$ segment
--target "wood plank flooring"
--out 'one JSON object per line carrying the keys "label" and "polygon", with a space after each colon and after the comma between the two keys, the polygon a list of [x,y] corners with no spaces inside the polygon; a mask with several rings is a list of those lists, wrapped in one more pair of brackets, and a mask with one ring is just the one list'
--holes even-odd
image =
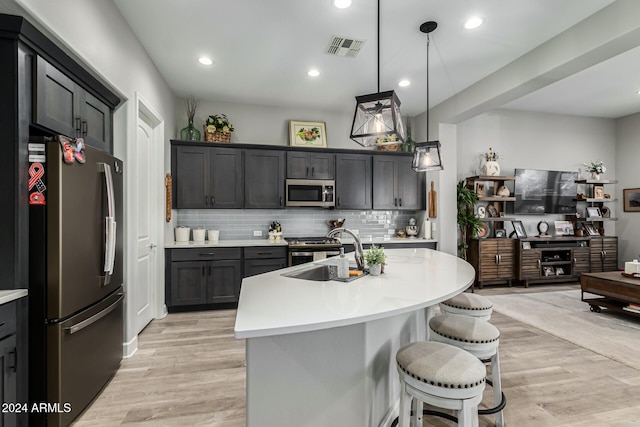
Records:
{"label": "wood plank flooring", "polygon": [[[121,368],[101,394],[75,423],[75,427],[142,426],[178,427],[191,426],[245,426],[245,378],[244,341],[233,339],[234,309],[174,314],[152,322],[139,337],[139,350],[134,356],[123,361]],[[500,351],[503,387],[508,400],[505,416],[507,426],[529,427],[552,426],[615,426],[638,425],[640,409],[640,371],[621,364],[495,312],[491,320],[501,331]],[[575,284],[555,286],[537,285],[526,289],[520,287],[508,288],[490,286],[476,292],[485,295],[514,292],[538,292],[548,290],[575,289]],[[493,417],[480,416],[480,426],[493,426]],[[451,425],[429,416],[424,425]]]}

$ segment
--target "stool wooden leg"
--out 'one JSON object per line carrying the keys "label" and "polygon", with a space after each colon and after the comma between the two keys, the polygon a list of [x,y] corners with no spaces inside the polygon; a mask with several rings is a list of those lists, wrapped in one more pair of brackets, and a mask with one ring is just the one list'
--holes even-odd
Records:
{"label": "stool wooden leg", "polygon": [[429,341],[430,339],[430,333],[429,322],[432,317],[434,317],[435,313],[435,306],[432,305],[425,308],[425,323],[426,327],[425,336],[425,341]]}
{"label": "stool wooden leg", "polygon": [[413,415],[412,420],[412,426],[416,426],[420,427],[422,426],[423,412],[423,406],[424,406],[423,402],[416,398],[414,398],[412,404],[412,411]]}
{"label": "stool wooden leg", "polygon": [[[502,400],[502,395],[500,374],[499,353],[498,349],[496,349],[496,353],[491,359],[491,374],[493,386],[491,387],[493,388],[494,406],[498,406]],[[496,427],[503,427],[503,411],[500,411],[495,414],[496,418]]]}
{"label": "stool wooden leg", "polygon": [[458,427],[478,427],[477,405],[473,404],[467,399],[462,401],[462,408],[458,412]]}
{"label": "stool wooden leg", "polygon": [[409,427],[410,419],[411,396],[407,393],[406,388],[406,383],[401,381],[400,401],[399,416],[399,420],[398,427]]}

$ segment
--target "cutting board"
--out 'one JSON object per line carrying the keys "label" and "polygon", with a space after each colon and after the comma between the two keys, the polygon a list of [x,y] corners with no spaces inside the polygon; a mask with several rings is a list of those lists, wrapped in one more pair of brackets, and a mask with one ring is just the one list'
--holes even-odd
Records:
{"label": "cutting board", "polygon": [[428,193],[428,217],[431,218],[436,218],[437,216],[437,193],[434,188],[434,181],[431,181],[431,188]]}

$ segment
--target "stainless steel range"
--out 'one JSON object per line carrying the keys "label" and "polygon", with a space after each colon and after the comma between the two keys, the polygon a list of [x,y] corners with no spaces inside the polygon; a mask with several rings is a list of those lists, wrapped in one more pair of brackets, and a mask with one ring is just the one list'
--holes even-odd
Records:
{"label": "stainless steel range", "polygon": [[339,249],[343,244],[336,238],[322,236],[320,237],[290,237],[285,239],[288,243],[288,265],[293,266],[333,256],[340,255]]}

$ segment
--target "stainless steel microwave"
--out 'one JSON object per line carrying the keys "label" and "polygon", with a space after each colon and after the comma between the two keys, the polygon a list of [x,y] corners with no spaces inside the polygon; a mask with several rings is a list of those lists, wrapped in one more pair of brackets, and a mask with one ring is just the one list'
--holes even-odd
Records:
{"label": "stainless steel microwave", "polygon": [[334,196],[335,184],[335,180],[318,180],[296,179],[286,179],[286,206],[299,207],[319,207],[330,208],[335,206],[335,200]]}

